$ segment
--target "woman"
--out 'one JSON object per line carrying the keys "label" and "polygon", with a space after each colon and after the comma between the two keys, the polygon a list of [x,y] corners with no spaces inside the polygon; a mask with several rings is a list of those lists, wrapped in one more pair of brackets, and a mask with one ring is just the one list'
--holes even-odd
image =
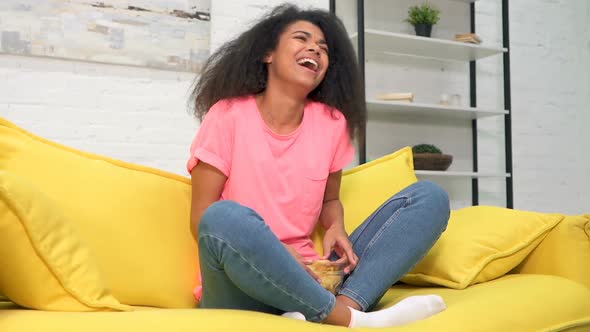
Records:
{"label": "woman", "polygon": [[[201,127],[191,146],[187,167],[192,177],[192,197],[191,230],[198,243],[203,289],[196,292],[201,308],[222,308],[252,310],[304,318],[310,321],[353,327],[381,327],[399,325],[425,318],[444,310],[445,304],[440,296],[432,295],[410,297],[387,309],[367,313],[391,286],[413,267],[427,252],[445,229],[449,214],[448,196],[441,188],[430,182],[419,182],[405,189],[385,202],[349,237],[343,226],[343,208],[339,198],[342,170],[353,158],[354,150],[351,139],[365,124],[364,94],[353,49],[342,23],[337,17],[321,10],[301,10],[289,4],[277,8],[240,36],[221,47],[207,62],[193,92],[196,115],[202,120]],[[335,296],[320,286],[317,275],[308,267],[313,260],[328,258],[344,268],[346,279]],[[323,241],[324,257],[316,252],[309,237],[319,220],[326,230]]]}

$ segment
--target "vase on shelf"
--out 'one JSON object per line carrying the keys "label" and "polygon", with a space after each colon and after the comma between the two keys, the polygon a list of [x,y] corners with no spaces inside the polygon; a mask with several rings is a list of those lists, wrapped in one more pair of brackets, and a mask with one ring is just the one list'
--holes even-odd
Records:
{"label": "vase on shelf", "polygon": [[434,27],[430,24],[416,24],[414,27],[416,35],[419,36],[427,37],[431,37],[432,27]]}
{"label": "vase on shelf", "polygon": [[436,153],[418,153],[413,155],[414,169],[419,170],[446,171],[451,165],[453,160],[453,156],[444,154]]}

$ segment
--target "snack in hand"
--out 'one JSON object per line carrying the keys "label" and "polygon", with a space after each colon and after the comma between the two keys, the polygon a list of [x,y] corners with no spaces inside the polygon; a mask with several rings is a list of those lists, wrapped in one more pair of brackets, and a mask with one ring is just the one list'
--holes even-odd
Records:
{"label": "snack in hand", "polygon": [[312,262],[309,267],[318,275],[321,280],[320,284],[329,291],[334,294],[338,291],[342,284],[344,275],[343,267],[336,264],[328,260],[317,260]]}

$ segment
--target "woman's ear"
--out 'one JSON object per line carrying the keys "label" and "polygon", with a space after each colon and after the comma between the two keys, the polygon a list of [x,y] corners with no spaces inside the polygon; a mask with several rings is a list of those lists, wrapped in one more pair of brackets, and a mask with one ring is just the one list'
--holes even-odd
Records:
{"label": "woman's ear", "polygon": [[266,64],[268,64],[272,63],[272,54],[268,54],[263,58],[263,62]]}

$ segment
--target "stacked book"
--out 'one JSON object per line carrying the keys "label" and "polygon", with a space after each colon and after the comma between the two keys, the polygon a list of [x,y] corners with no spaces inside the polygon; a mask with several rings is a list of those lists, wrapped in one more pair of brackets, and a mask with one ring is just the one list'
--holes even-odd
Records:
{"label": "stacked book", "polygon": [[413,102],[414,98],[414,94],[411,92],[400,92],[396,93],[389,93],[381,94],[377,95],[377,99],[383,100],[398,101],[402,101]]}
{"label": "stacked book", "polygon": [[470,43],[476,44],[480,44],[482,40],[481,39],[477,34],[473,33],[467,33],[465,34],[456,34],[455,37],[455,41]]}

